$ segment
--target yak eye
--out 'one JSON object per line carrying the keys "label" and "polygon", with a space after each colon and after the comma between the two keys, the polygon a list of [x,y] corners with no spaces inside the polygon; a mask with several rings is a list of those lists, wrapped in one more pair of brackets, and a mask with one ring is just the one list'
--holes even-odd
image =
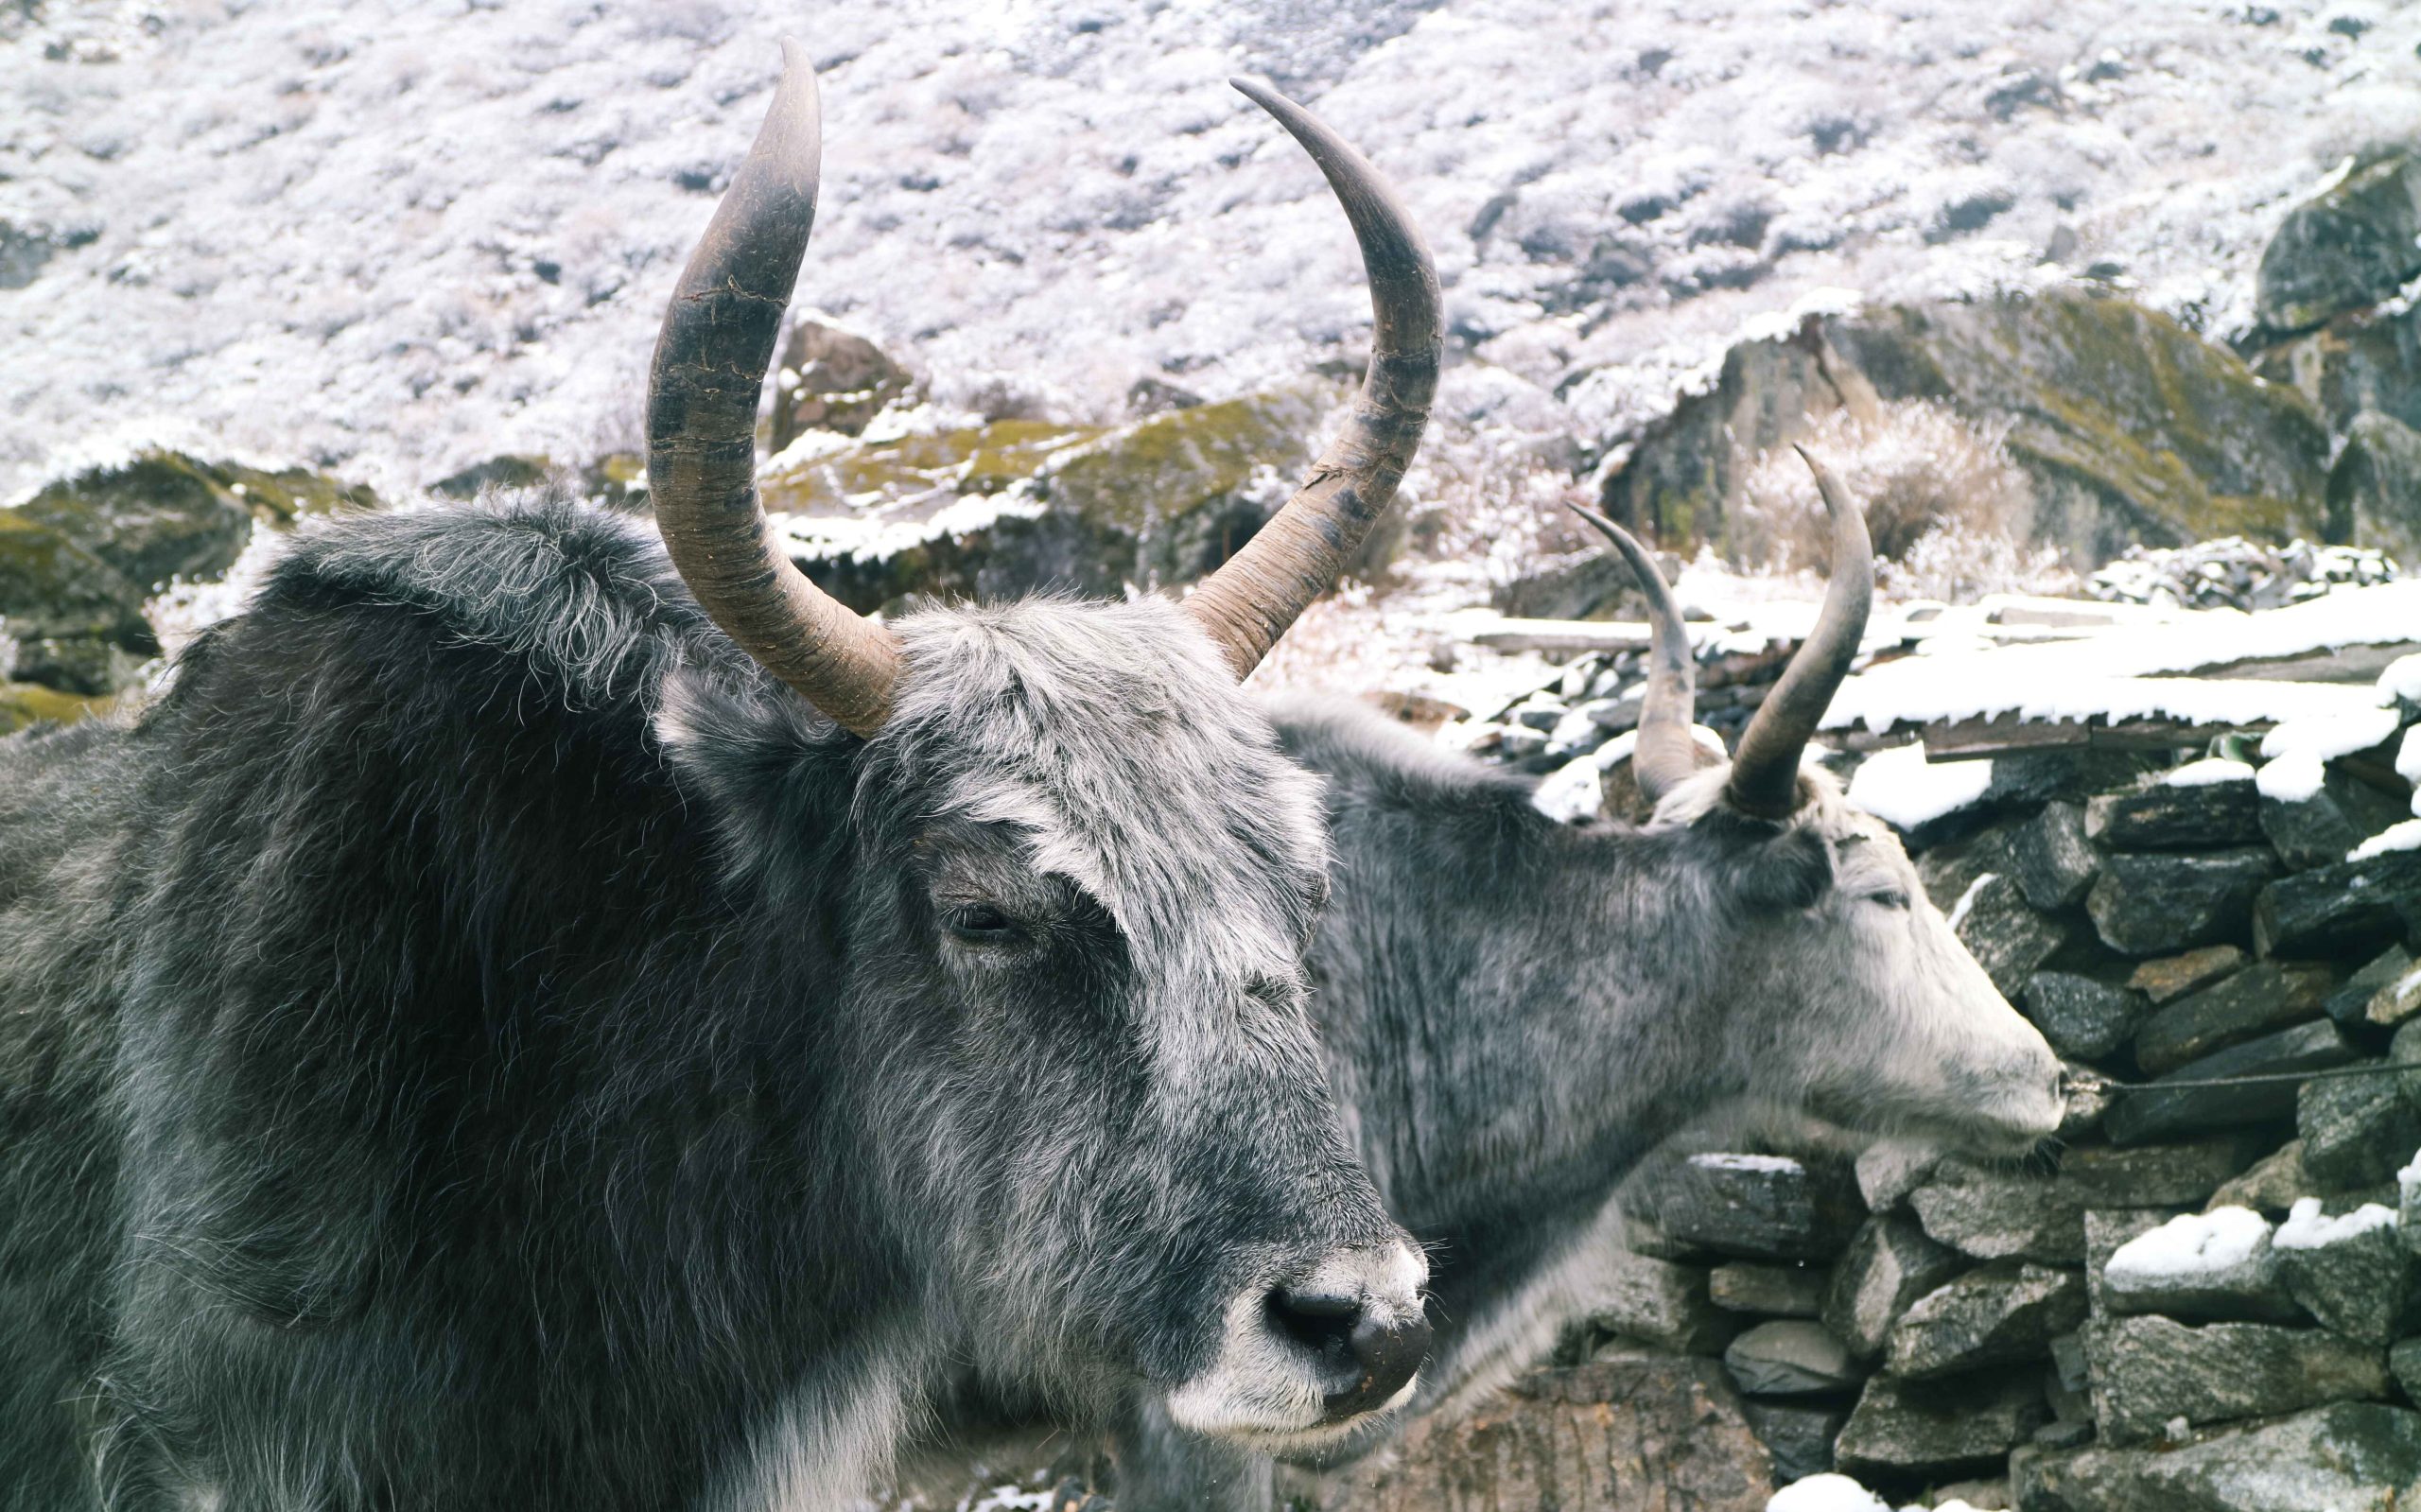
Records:
{"label": "yak eye", "polygon": [[1015,922],[1002,911],[992,905],[981,903],[956,905],[946,912],[943,921],[952,935],[967,943],[988,945],[1005,944],[1015,939],[1018,932]]}
{"label": "yak eye", "polygon": [[1892,909],[1905,910],[1909,907],[1909,897],[1906,893],[1895,890],[1880,892],[1871,895],[1872,900],[1884,907]]}

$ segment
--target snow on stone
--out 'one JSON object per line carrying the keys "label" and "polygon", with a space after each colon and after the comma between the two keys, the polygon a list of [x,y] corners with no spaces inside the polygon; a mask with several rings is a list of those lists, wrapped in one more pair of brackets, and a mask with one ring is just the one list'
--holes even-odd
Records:
{"label": "snow on stone", "polygon": [[2324,784],[2326,768],[2321,759],[2308,753],[2296,752],[2263,765],[2256,777],[2256,788],[2261,796],[2284,803],[2302,803],[2317,797]]}
{"label": "snow on stone", "polygon": [[1979,875],[1969,885],[1956,901],[1947,917],[1948,927],[1956,931],[1963,922],[1984,887],[1997,878],[1998,874],[1987,872]]}
{"label": "snow on stone", "polygon": [[[99,432],[152,438],[181,427],[229,447],[340,468],[393,495],[506,450],[576,459],[636,438],[640,374],[670,284],[761,114],[784,29],[805,29],[826,83],[825,194],[802,296],[920,364],[953,403],[989,390],[1078,419],[1106,417],[1138,376],[1173,372],[1213,399],[1295,374],[1367,341],[1367,306],[1350,239],[1316,171],[1225,78],[1269,73],[1390,171],[1434,244],[1465,359],[1449,368],[1440,412],[1509,377],[1573,435],[1607,435],[1663,409],[1736,332],[1789,309],[2038,286],[2055,230],[2126,269],[2139,298],[2221,337],[2250,323],[2251,269],[2292,198],[2357,141],[2398,139],[2421,122],[2421,9],[2383,7],[2360,39],[2330,30],[2331,5],[2301,0],[2194,16],[2129,0],[2075,0],[2019,26],[1981,0],[1899,10],[1768,0],[1608,9],[1546,0],[1366,0],[1341,7],[923,0],[802,13],[790,0],[597,7],[588,0],[371,8],[330,0],[165,8],[99,1],[29,8],[0,28],[0,217],[48,250],[28,291],[6,293],[11,358],[0,380],[0,497],[61,471],[49,457]],[[1610,226],[1652,271],[1606,289],[1588,269]],[[2006,205],[1972,234],[1933,234],[1978,204]]]}
{"label": "snow on stone", "polygon": [[1538,810],[1561,824],[1575,824],[1599,813],[1602,801],[1601,769],[1593,753],[1566,763],[1543,778],[1532,791],[1531,803]]}
{"label": "snow on stone", "polygon": [[2381,672],[2377,685],[2384,698],[2391,698],[2412,704],[2421,704],[2421,654],[2409,654],[2393,660]]}
{"label": "snow on stone", "polygon": [[2401,822],[2360,843],[2348,853],[2347,860],[2360,860],[2395,851],[2421,849],[2421,817]]}
{"label": "snow on stone", "polygon": [[1986,760],[1928,763],[1923,745],[1912,744],[1876,752],[1855,770],[1846,794],[1853,805],[1906,832],[1981,800],[1993,782],[1993,762]]}
{"label": "snow on stone", "polygon": [[[1823,721],[1828,728],[1863,727],[1880,733],[1900,724],[2013,715],[2038,721],[2165,717],[2186,722],[2234,725],[2271,723],[2296,727],[2274,756],[2295,746],[2338,756],[2387,738],[2398,721],[2377,688],[2249,678],[2204,679],[2194,673],[2246,661],[2301,656],[2365,644],[2393,644],[2411,639],[2421,620],[2421,580],[2343,590],[2301,604],[2253,614],[2215,609],[2159,623],[2114,626],[2069,639],[1900,658],[1854,675],[1844,684]],[[2370,741],[2343,746],[2344,739],[2374,730]]]}
{"label": "snow on stone", "polygon": [[1775,1174],[1796,1173],[1803,1169],[1800,1161],[1785,1156],[1723,1153],[1709,1153],[1692,1156],[1688,1164],[1709,1170]]}
{"label": "snow on stone", "polygon": [[2189,762],[2168,773],[2160,780],[2163,785],[2185,788],[2217,785],[2255,778],[2256,770],[2250,763],[2221,757],[2212,757]]}
{"label": "snow on stone", "polygon": [[2417,1151],[2412,1160],[2395,1173],[2401,1194],[2410,1200],[2417,1194],[2421,1194],[2421,1151]]}
{"label": "snow on stone", "polygon": [[1774,1493],[1767,1503],[1766,1512],[1892,1512],[1888,1503],[1848,1476],[1828,1472],[1803,1478]]}
{"label": "snow on stone", "polygon": [[2396,1211],[2380,1204],[2369,1203],[2338,1217],[2324,1217],[2321,1198],[2306,1197],[2295,1200],[2288,1218],[2275,1232],[2273,1246],[2278,1249],[2298,1250],[2321,1248],[2383,1227],[2392,1227],[2397,1223]]}
{"label": "snow on stone", "polygon": [[2186,1284],[2224,1274],[2252,1260],[2273,1230],[2269,1222],[2254,1210],[2234,1206],[2219,1208],[2206,1214],[2184,1214],[2124,1243],[2109,1257],[2105,1273],[2113,1283],[2122,1288],[2167,1282]]}

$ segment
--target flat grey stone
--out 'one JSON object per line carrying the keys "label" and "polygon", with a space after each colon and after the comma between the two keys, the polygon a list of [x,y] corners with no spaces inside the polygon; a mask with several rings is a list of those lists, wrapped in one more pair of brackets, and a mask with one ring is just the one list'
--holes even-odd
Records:
{"label": "flat grey stone", "polygon": [[1651,1198],[1653,1214],[1668,1238],[1727,1256],[1762,1260],[1821,1260],[1837,1254],[1857,1224],[1861,1210],[1854,1179],[1845,1166],[1834,1162],[1716,1153],[1692,1156],[1656,1184]]}
{"label": "flat grey stone", "polygon": [[2233,945],[2218,945],[2136,963],[2126,985],[2144,994],[2156,1007],[2210,984],[2240,968],[2248,959],[2243,950]]}
{"label": "flat grey stone", "polygon": [[2151,1009],[2142,995],[2075,972],[2045,970],[2029,979],[2019,1002],[2025,1014],[2061,1055],[2089,1060],[2104,1058],[2124,1046]]}
{"label": "flat grey stone", "polygon": [[2016,882],[2006,875],[1993,874],[1974,885],[1956,931],[2005,998],[2016,999],[2029,977],[2071,940],[2075,929],[2066,919],[2044,914],[2029,906]]}
{"label": "flat grey stone", "polygon": [[1870,1212],[1884,1213],[1895,1207],[1928,1175],[1943,1156],[1933,1145],[1887,1138],[1879,1139],[1859,1153],[1854,1168],[1861,1198]]}
{"label": "flat grey stone", "polygon": [[2384,1397],[2390,1385],[2383,1350],[2325,1330],[2253,1323],[2184,1324],[2167,1317],[2108,1317],[2090,1324],[2086,1334],[2097,1421],[2104,1443],[2142,1443],[2159,1437],[2173,1419],[2183,1418],[2194,1426],[2295,1412],[2329,1401]]}
{"label": "flat grey stone", "polygon": [[1879,1474],[1942,1475],[1997,1468],[2002,1456],[2027,1440],[2049,1417],[2037,1382],[2029,1374],[1984,1373],[1942,1381],[1904,1382],[1884,1375],[1871,1379],[1835,1445],[1836,1464],[1843,1473],[1864,1477]]}
{"label": "flat grey stone", "polygon": [[2135,791],[2097,796],[2086,804],[2084,826],[2086,838],[2106,848],[2118,851],[2187,850],[2247,845],[2263,842],[2255,780],[2250,774],[2232,780],[2183,787],[2156,781]]}
{"label": "flat grey stone", "polygon": [[2004,863],[2029,904],[2043,912],[2054,912],[2081,901],[2099,872],[2101,859],[2087,840],[2083,809],[2073,803],[2048,803],[2033,819],[2005,831]]}
{"label": "flat grey stone", "polygon": [[1831,1285],[1821,1314],[1826,1327],[1857,1357],[1871,1360],[1880,1354],[1891,1326],[1913,1301],[1948,1280],[1964,1264],[1957,1254],[1928,1237],[1911,1215],[1895,1212],[1870,1219],[1857,1232],[1834,1267]]}
{"label": "flat grey stone", "polygon": [[1707,1273],[1701,1269],[1627,1252],[1616,1252],[1604,1271],[1594,1277],[1584,1315],[1587,1323],[1600,1331],[1651,1343],[1682,1354],[1717,1354],[1743,1325],[1736,1315],[1715,1306],[1707,1294]]}
{"label": "flat grey stone", "polygon": [[1709,1295],[1716,1305],[1734,1312],[1775,1317],[1812,1318],[1819,1316],[1830,1280],[1829,1271],[1820,1265],[1770,1262],[1731,1261],[1717,1266],[1710,1273]]}
{"label": "flat grey stone", "polygon": [[2320,1190],[2366,1187],[2388,1181],[2421,1143],[2421,1068],[2407,1075],[2393,1074],[2317,1080],[2302,1085],[2297,1102],[2297,1127],[2305,1170]]}
{"label": "flat grey stone", "polygon": [[2202,853],[2151,853],[2109,856],[2087,900],[2087,910],[2104,944],[2122,954],[2141,956],[2166,954],[2220,942],[2240,932],[2264,887],[2278,868],[2267,845]]}
{"label": "flat grey stone", "polygon": [[2326,1328],[2364,1343],[2384,1347],[2412,1330],[2415,1322],[2416,1257],[2406,1248],[2393,1213],[2372,1206],[2335,1219],[2320,1217],[2318,1198],[2301,1199],[2273,1243],[2281,1281],[2290,1295]]}
{"label": "flat grey stone", "polygon": [[[2187,1321],[2256,1321],[2287,1324],[2306,1321],[2306,1315],[2286,1290],[2272,1247],[2272,1225],[2255,1210],[2238,1208],[2216,1218],[2206,1214],[2172,1221],[2165,1237],[2181,1235],[2177,1225],[2193,1225],[2193,1232],[2205,1237],[2200,1264],[2150,1267],[2103,1265],[2099,1292],[2110,1312],[2125,1314],[2158,1313]],[[2172,1238],[2167,1248],[2184,1247]]]}
{"label": "flat grey stone", "polygon": [[1938,1168],[1933,1179],[1911,1193],[1909,1200],[1927,1236],[1977,1260],[2020,1258],[2051,1263],[2076,1263],[2083,1254],[2079,1204],[2047,1180],[1980,1168],[1951,1159]]}
{"label": "flat grey stone", "polygon": [[2012,1488],[2023,1512],[2399,1512],[2421,1495],[2421,1415],[2374,1402],[2339,1402],[2273,1421],[2221,1431],[2171,1450],[2125,1449],[2096,1445],[2055,1452],[2033,1448],[2012,1456]]}
{"label": "flat grey stone", "polygon": [[[2368,962],[2332,992],[2324,1008],[2329,1017],[2349,1028],[2371,1022],[2366,1012],[2373,998],[2411,971],[2412,960],[2401,945],[2389,947]],[[2400,1017],[2391,1022],[2401,1022]]]}
{"label": "flat grey stone", "polygon": [[1807,1405],[1785,1401],[1748,1399],[1741,1402],[1741,1412],[1750,1429],[1772,1455],[1774,1482],[1783,1485],[1832,1470],[1834,1464],[1833,1442],[1849,1417],[1847,1411],[1837,1407]]}
{"label": "flat grey stone", "polygon": [[2273,1030],[2320,1017],[2334,986],[2334,974],[2326,965],[2309,963],[2260,962],[2154,1012],[2135,1034],[2136,1064],[2148,1074],[2156,1075]]}
{"label": "flat grey stone", "polygon": [[1855,1386],[1866,1377],[1841,1342],[1820,1324],[1796,1318],[1761,1323],[1736,1337],[1724,1352],[1724,1363],[1737,1389],[1757,1396],[1796,1396],[1841,1391]]}
{"label": "flat grey stone", "polygon": [[2007,1260],[1963,1275],[1918,1299],[1892,1329],[1887,1347],[1886,1369],[1912,1381],[1995,1365],[2048,1358],[2051,1338],[2074,1329],[2084,1320],[2088,1305],[2081,1270],[2046,1267]]}
{"label": "flat grey stone", "polygon": [[2331,765],[2324,769],[2324,783],[2309,797],[2290,802],[2264,796],[2259,804],[2260,829],[2290,870],[2299,871],[2338,863],[2364,841],[2412,814],[2405,805]]}
{"label": "flat grey stone", "polygon": [[2317,959],[2360,959],[2412,932],[2412,926],[2421,918],[2421,851],[2398,850],[2288,876],[2261,889],[2252,916],[2256,947],[2263,956]]}

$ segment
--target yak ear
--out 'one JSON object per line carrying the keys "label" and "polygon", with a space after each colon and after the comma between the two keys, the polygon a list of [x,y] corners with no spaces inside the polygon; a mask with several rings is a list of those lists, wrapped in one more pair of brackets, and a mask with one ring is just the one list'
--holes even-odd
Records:
{"label": "yak ear", "polygon": [[1835,883],[1835,858],[1831,847],[1820,833],[1806,826],[1792,826],[1741,853],[1737,895],[1746,906],[1759,912],[1806,910],[1820,902]]}
{"label": "yak ear", "polygon": [[727,880],[764,874],[764,862],[774,850],[817,849],[844,844],[848,793],[845,740],[836,726],[796,695],[769,683],[739,687],[698,668],[674,667],[662,675],[652,730],[680,787],[707,815]]}

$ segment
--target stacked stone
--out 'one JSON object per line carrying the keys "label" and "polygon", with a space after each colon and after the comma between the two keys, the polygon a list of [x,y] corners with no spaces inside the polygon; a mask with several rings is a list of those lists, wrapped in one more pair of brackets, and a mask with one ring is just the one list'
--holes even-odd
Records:
{"label": "stacked stone", "polygon": [[[2401,1190],[2396,1174],[2421,1143],[2421,976],[2411,955],[2421,911],[2421,850],[2344,858],[2410,809],[2381,752],[2333,762],[2316,791],[2290,801],[2261,794],[2249,766],[2202,762],[2177,781],[2162,757],[2054,754],[2003,759],[1983,806],[1912,839],[1928,890],[2000,988],[2075,1069],[2124,1086],[2079,1100],[2056,1160],[2020,1171],[1885,1141],[1855,1158],[1803,1152],[1672,1156],[1641,1174],[1626,1203],[1634,1219],[1619,1280],[1564,1347],[1568,1358],[1647,1349],[1718,1357],[1782,1483],[1836,1469],[1902,1499],[1924,1491],[2031,1512],[2122,1506],[2268,1509],[2373,1505],[2380,1486],[2421,1496],[2421,1162]],[[2255,1257],[2228,1274],[2164,1286],[2108,1266],[2119,1247],[2179,1218],[2221,1227]],[[2255,1075],[2357,1069],[2378,1073],[2203,1086]]]}

